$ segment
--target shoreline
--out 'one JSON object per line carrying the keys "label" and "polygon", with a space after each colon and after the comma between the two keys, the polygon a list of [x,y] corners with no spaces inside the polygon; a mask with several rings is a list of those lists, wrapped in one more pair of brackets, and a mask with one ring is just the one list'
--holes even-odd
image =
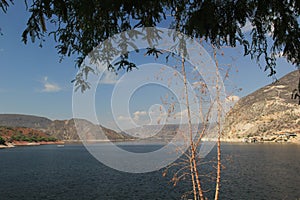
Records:
{"label": "shoreline", "polygon": [[44,141],[38,142],[34,142],[20,141],[16,141],[9,143],[4,144],[6,145],[0,145],[0,149],[15,148],[13,147],[24,146],[32,146],[49,145],[57,145],[74,144],[84,144],[85,141],[88,144],[106,143],[110,142],[114,143],[123,142],[131,142],[134,140],[91,140],[87,141],[79,140],[61,140],[63,141],[49,142]]}
{"label": "shoreline", "polygon": [[[221,142],[230,143],[235,143],[252,144],[295,144],[300,145],[300,141],[296,139],[294,139],[287,141],[277,141],[279,142],[273,141],[263,141],[249,142],[245,142],[244,139],[235,138],[233,139],[229,139],[221,138]],[[209,141],[216,142],[217,142],[217,139],[211,139],[209,140],[204,138],[202,141],[205,142]]]}
{"label": "shoreline", "polygon": [[48,142],[44,141],[38,142],[34,142],[18,141],[13,141],[15,142],[7,143],[5,144],[7,145],[0,145],[0,149],[15,148],[13,147],[24,146],[32,146],[49,145],[64,145],[65,143],[64,141]]}
{"label": "shoreline", "polygon": [[[65,141],[49,142],[33,142],[17,141],[10,143],[5,144],[7,145],[0,145],[0,149],[4,149],[25,146],[31,146],[50,145],[56,145],[75,144],[82,144],[85,142],[81,140],[63,140]],[[300,141],[298,140],[293,140],[282,142],[266,141],[246,142],[241,139],[235,138],[237,139],[224,139],[224,138],[220,140],[222,143],[247,144],[293,144],[300,145]],[[140,142],[137,140],[122,140],[118,141],[100,140],[93,140],[87,142],[90,144],[104,143],[111,142],[113,143],[118,142],[125,142],[123,143],[132,142]],[[217,142],[217,139],[205,139],[204,137],[203,142]],[[164,141],[156,141],[159,143],[164,143]]]}

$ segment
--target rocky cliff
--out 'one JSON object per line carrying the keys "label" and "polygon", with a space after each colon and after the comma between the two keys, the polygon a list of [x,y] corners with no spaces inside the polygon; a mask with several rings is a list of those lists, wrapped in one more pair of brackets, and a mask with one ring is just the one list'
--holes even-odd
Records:
{"label": "rocky cliff", "polygon": [[224,127],[224,139],[228,139],[241,138],[255,136],[267,137],[271,135],[283,133],[300,133],[300,105],[298,105],[299,99],[291,99],[293,91],[298,90],[299,77],[300,77],[299,71],[295,71],[288,74],[274,83],[266,86],[240,99],[226,116],[226,121]]}

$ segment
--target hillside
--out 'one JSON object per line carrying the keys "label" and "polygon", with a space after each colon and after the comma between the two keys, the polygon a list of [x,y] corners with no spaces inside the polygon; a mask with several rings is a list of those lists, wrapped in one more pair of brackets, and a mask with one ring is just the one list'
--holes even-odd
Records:
{"label": "hillside", "polygon": [[50,119],[43,117],[34,116],[30,115],[12,114],[0,114],[0,126],[14,127],[18,127],[37,128],[45,128],[50,125],[51,121],[52,122]]}
{"label": "hillside", "polygon": [[[37,131],[39,131],[45,134],[58,139],[59,140],[72,141],[76,141],[82,139],[78,136],[74,121],[74,119],[66,120],[55,120],[53,121],[49,119],[42,117],[28,115],[8,114],[0,114],[0,126],[6,127],[17,128],[28,128]],[[88,128],[88,131],[84,130],[81,135],[85,137],[85,139],[90,140],[104,140],[105,138],[99,131],[105,134],[109,140],[122,140],[131,139],[133,138],[125,134],[115,132],[115,131],[104,127],[93,124],[85,120],[76,119],[76,123],[80,124],[84,123],[85,128]],[[5,130],[0,130],[0,135],[1,133]]]}
{"label": "hillside", "polygon": [[177,124],[167,124],[163,125],[145,125],[141,127],[126,130],[126,133],[123,132],[123,134],[126,134],[127,133],[141,140],[155,141],[159,141],[170,142],[174,137],[176,135],[179,128],[179,125]]}
{"label": "hillside", "polygon": [[[110,140],[122,140],[131,139],[131,137],[127,136],[124,134],[115,132],[114,130],[109,129],[102,126],[96,125],[86,120],[78,119],[73,119],[69,120],[56,120],[51,123],[44,131],[57,138],[61,140],[78,140],[82,139],[89,140],[103,140],[107,139],[101,134],[104,133],[106,137]],[[77,130],[75,126],[75,122],[76,120],[76,125],[80,127],[76,127],[80,130],[81,139],[77,133]]]}
{"label": "hillside", "polygon": [[16,142],[20,141],[31,142],[54,142],[58,140],[54,137],[50,136],[50,135],[45,133],[45,132],[30,128],[14,127],[7,127],[1,126],[0,129],[0,137],[4,139],[7,142]]}
{"label": "hillside", "polygon": [[274,83],[266,86],[254,92],[247,96],[242,98],[236,103],[231,111],[227,114],[224,129],[224,139],[228,139],[241,138],[255,136],[263,137],[267,138],[277,134],[290,133],[300,133],[300,106],[297,99],[291,99],[292,91],[298,88],[299,74],[298,70],[288,74]]}

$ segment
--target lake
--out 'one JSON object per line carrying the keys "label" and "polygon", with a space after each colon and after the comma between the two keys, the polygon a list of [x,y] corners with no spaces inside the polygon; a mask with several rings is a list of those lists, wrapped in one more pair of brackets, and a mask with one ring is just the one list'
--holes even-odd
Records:
{"label": "lake", "polygon": [[[83,145],[72,145],[59,148],[54,145],[30,147],[21,147],[0,150],[0,199],[7,200],[14,199],[31,200],[35,199],[72,200],[76,199],[93,200],[114,200],[132,200],[139,199],[143,200],[162,199],[180,199],[183,194],[190,189],[189,182],[180,182],[175,188],[170,182],[170,176],[162,177],[162,170],[154,172],[139,174],[133,174],[117,171],[102,164],[90,155]],[[235,144],[223,143],[222,148],[223,164],[221,192],[220,199],[243,199],[247,200],[278,199],[293,200],[300,199],[300,145],[286,144]],[[143,145],[135,145],[121,144],[122,148],[140,151],[144,148]],[[206,158],[210,160],[214,159],[216,148]],[[157,149],[160,145],[147,145],[146,149]],[[213,192],[209,191],[205,194],[211,198]],[[213,187],[212,183],[207,183],[206,186]]]}

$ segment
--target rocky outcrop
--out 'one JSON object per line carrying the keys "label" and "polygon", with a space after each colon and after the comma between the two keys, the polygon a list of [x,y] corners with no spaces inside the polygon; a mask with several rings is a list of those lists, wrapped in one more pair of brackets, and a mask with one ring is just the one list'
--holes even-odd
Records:
{"label": "rocky outcrop", "polygon": [[288,74],[274,83],[266,86],[256,91],[251,94],[240,99],[226,116],[226,121],[224,125],[224,132],[223,139],[232,139],[257,136],[261,137],[270,138],[271,136],[289,133],[296,133],[300,134],[300,106],[297,99],[292,99],[291,96],[293,91],[298,88],[298,83],[300,75],[298,71],[295,71]]}

